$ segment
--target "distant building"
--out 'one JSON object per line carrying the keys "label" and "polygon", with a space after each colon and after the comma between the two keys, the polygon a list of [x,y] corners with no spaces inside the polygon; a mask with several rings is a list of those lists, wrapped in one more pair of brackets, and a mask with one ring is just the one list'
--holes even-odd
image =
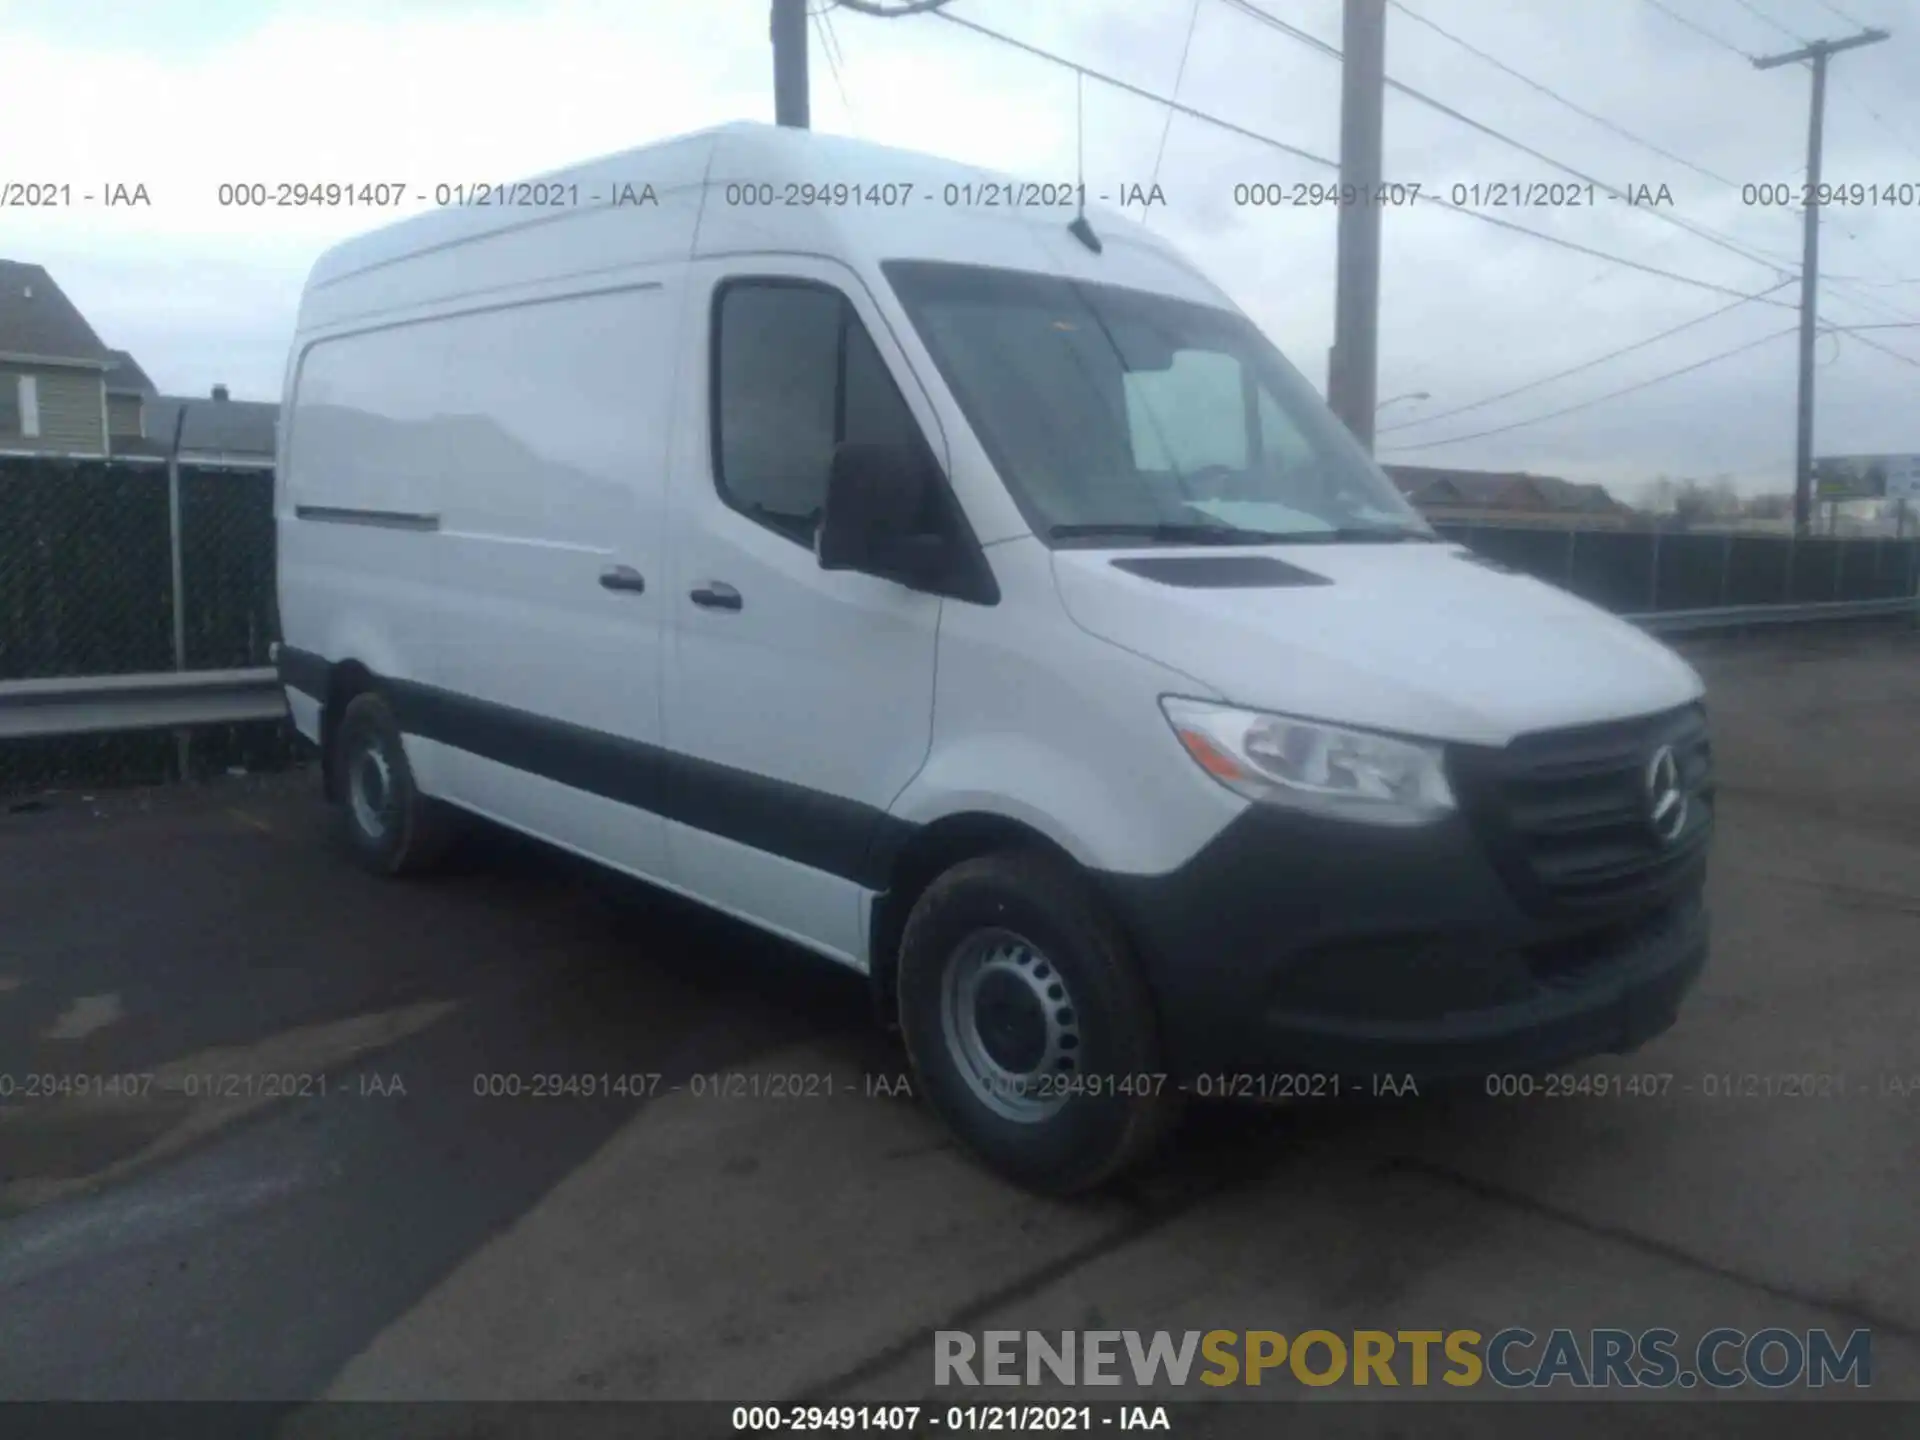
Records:
{"label": "distant building", "polygon": [[226,385],[215,385],[209,397],[162,396],[130,352],[107,348],[85,318],[41,266],[0,259],[0,453],[163,461],[172,445],[176,415],[186,406],[180,458],[188,463],[246,468],[270,467],[274,462],[278,404],[231,400]]}
{"label": "distant building", "polygon": [[147,402],[143,452],[164,459],[172,444],[176,418],[184,405],[185,417],[180,439],[180,458],[183,463],[244,468],[270,468],[275,461],[279,404],[231,399],[226,385],[215,385],[209,397],[157,396]]}
{"label": "distant building", "polygon": [[105,374],[108,440],[110,451],[124,442],[141,438],[145,404],[157,394],[156,387],[128,351],[112,350],[114,364]]}
{"label": "distant building", "polygon": [[109,453],[106,376],[116,366],[115,354],[106,347],[84,317],[41,266],[0,259],[0,454],[60,454],[99,458]]}
{"label": "distant building", "polygon": [[1384,463],[1383,469],[1405,496],[1430,520],[1439,523],[1499,523],[1597,528],[1627,528],[1636,522],[1636,512],[1612,497],[1602,485],[1522,472],[1492,472]]}

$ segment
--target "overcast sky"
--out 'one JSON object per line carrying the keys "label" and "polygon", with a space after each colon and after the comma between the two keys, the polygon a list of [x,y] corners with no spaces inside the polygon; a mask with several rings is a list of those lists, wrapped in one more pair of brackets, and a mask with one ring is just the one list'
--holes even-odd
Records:
{"label": "overcast sky", "polygon": [[[145,185],[148,208],[0,211],[0,257],[45,264],[110,345],[131,349],[163,391],[276,399],[304,272],[325,247],[385,218],[361,209],[223,209],[222,181],[405,181],[409,188],[523,176],[726,120],[773,118],[765,0],[0,0],[0,181]],[[1543,153],[1538,159],[1396,91],[1386,99],[1386,176],[1446,199],[1460,186],[1571,179],[1549,159],[1613,187],[1669,187],[1673,204],[1481,212],[1743,295],[1788,281],[1799,260],[1800,218],[1790,207],[1743,203],[1742,185],[1804,180],[1809,75],[1805,65],[1758,72],[1742,58],[1853,30],[1824,0],[1409,0],[1388,10],[1388,75]],[[1467,406],[1728,305],[1734,297],[1629,269],[1425,203],[1389,207],[1384,218],[1379,395],[1390,403],[1383,428]],[[1794,325],[1795,285],[1576,376],[1452,417],[1383,432],[1381,459],[1596,478],[1626,495],[1652,476],[1735,476],[1744,490],[1787,488],[1793,452],[1796,344],[1790,335],[1619,399],[1480,439],[1399,450],[1513,424],[1685,367]],[[1191,254],[1321,386],[1333,321],[1334,210],[1235,205],[1235,186],[1335,181],[1337,173],[1088,79],[1084,86],[1084,154],[1089,187],[1158,180],[1168,203],[1145,218]],[[878,21],[838,8],[812,26],[813,126],[1045,180],[1072,177],[1076,146],[1074,74],[936,17]],[[1286,142],[1319,157],[1338,157],[1339,64],[1223,0],[955,0],[952,12],[1158,93]],[[1845,326],[1920,320],[1920,0],[1834,0],[1839,10],[1894,37],[1833,61],[1827,117],[1826,180],[1907,187],[1888,204],[1831,208],[1822,227],[1822,320]],[[1819,339],[1818,452],[1920,451],[1920,325],[1865,332],[1908,363],[1838,333]],[[1248,0],[1311,35],[1340,44],[1340,0]],[[1529,80],[1678,157],[1667,159],[1558,104]],[[1514,79],[1413,18],[1439,25],[1528,78]],[[1778,267],[1735,254],[1671,221],[1706,227]]]}

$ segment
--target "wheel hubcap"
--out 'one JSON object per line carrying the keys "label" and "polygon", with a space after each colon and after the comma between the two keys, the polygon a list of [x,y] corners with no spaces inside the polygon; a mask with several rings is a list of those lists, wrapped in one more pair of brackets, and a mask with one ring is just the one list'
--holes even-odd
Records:
{"label": "wheel hubcap", "polygon": [[1026,1122],[1041,1120],[1059,1110],[1071,1097],[1071,1088],[1063,1082],[1079,1072],[1081,1040],[1077,1010],[1063,978],[1037,946],[1013,932],[995,929],[978,932],[958,947],[946,966],[941,1001],[942,1028],[950,1057],[981,1103],[1005,1118]]}
{"label": "wheel hubcap", "polygon": [[383,839],[392,824],[394,803],[392,769],[384,750],[377,740],[370,740],[354,754],[350,768],[349,796],[356,823],[370,839]]}

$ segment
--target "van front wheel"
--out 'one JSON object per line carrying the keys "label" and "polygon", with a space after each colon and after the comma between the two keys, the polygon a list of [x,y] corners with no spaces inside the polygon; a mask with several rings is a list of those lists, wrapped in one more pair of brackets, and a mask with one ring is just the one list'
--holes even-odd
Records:
{"label": "van front wheel", "polygon": [[414,874],[430,870],[443,859],[457,837],[458,823],[448,808],[419,792],[404,752],[399,728],[385,700],[374,692],[357,695],[346,708],[338,727],[336,756],[345,833],[352,850],[365,867],[380,875]]}
{"label": "van front wheel", "polygon": [[969,860],[950,869],[928,888],[910,915],[901,944],[897,989],[901,1029],[920,1090],[950,1128],[995,1169],[1030,1189],[1057,1195],[1089,1190],[1139,1164],[1159,1145],[1177,1116],[1179,1096],[1163,1073],[1152,1001],[1122,932],[1082,876],[1046,854],[1006,853]]}

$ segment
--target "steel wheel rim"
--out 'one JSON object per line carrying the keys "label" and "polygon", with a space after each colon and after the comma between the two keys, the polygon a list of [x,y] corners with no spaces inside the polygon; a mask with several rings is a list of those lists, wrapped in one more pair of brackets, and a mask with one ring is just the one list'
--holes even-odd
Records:
{"label": "steel wheel rim", "polygon": [[1058,1112],[1073,1095],[1070,1079],[1080,1073],[1082,1042],[1078,1011],[1061,973],[1032,941],[1006,929],[984,929],[970,936],[956,948],[945,967],[941,989],[941,1027],[949,1058],[975,1098],[999,1117],[1022,1123],[1036,1123]]}
{"label": "steel wheel rim", "polygon": [[393,769],[379,740],[370,740],[353,755],[349,777],[349,799],[356,823],[370,839],[383,840],[391,827],[394,807]]}

